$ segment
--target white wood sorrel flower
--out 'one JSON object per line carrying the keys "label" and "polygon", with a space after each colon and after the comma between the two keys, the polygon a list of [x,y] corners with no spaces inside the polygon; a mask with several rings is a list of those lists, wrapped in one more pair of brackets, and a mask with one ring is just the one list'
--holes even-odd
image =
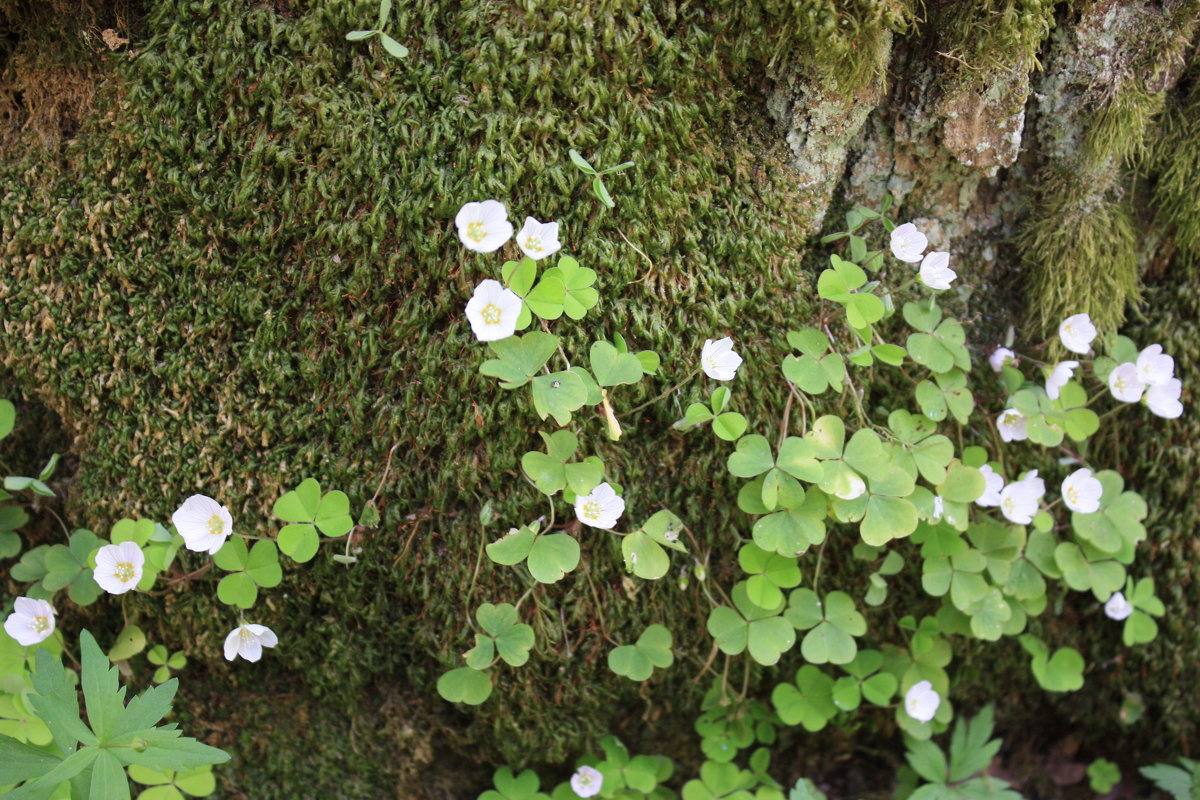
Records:
{"label": "white wood sorrel flower", "polygon": [[1100,481],[1094,477],[1091,470],[1086,468],[1082,468],[1075,471],[1064,480],[1061,489],[1065,504],[1073,511],[1081,513],[1095,513],[1099,508],[1103,491],[1103,487]]}
{"label": "white wood sorrel flower", "polygon": [[1015,409],[1006,409],[996,419],[997,428],[1003,441],[1007,442],[1018,441],[1023,441],[1028,438],[1027,429],[1027,418]]}
{"label": "white wood sorrel flower", "polygon": [[1079,362],[1072,360],[1068,360],[1055,365],[1050,372],[1046,379],[1046,391],[1048,396],[1052,399],[1058,399],[1061,389],[1071,378],[1075,369],[1079,367]]}
{"label": "white wood sorrel flower", "polygon": [[232,517],[228,509],[210,497],[198,494],[188,497],[172,515],[172,522],[184,540],[186,548],[193,551],[215,553],[223,546],[232,531]]}
{"label": "white wood sorrel flower", "polygon": [[5,632],[23,646],[38,644],[51,636],[55,629],[55,610],[48,601],[26,597],[19,597],[14,600],[14,611],[7,618],[4,624]]}
{"label": "white wood sorrel flower", "polygon": [[1123,402],[1133,403],[1141,400],[1146,387],[1139,379],[1136,363],[1126,362],[1115,367],[1110,373],[1108,379],[1108,384],[1111,394],[1117,399]]}
{"label": "white wood sorrel flower", "polygon": [[1020,480],[1009,484],[1001,492],[1000,509],[1005,518],[1017,524],[1030,524],[1039,507],[1039,502],[1045,493],[1044,481],[1038,476],[1038,470],[1032,470]]}
{"label": "white wood sorrel flower", "polygon": [[1001,372],[1004,365],[1009,364],[1015,364],[1016,360],[1015,353],[1007,347],[998,347],[989,357],[989,364],[992,370],[997,373]]}
{"label": "white wood sorrel flower", "polygon": [[1184,407],[1180,401],[1182,386],[1180,379],[1172,378],[1162,385],[1153,385],[1148,388],[1145,395],[1146,404],[1152,412],[1158,416],[1169,419],[1181,417]]}
{"label": "white wood sorrel flower", "polygon": [[486,279],[477,286],[472,297],[467,303],[466,313],[473,332],[480,341],[494,341],[510,337],[515,333],[517,321],[522,309],[522,302],[519,296],[511,290],[503,287],[497,280]]}
{"label": "white wood sorrel flower", "polygon": [[455,222],[460,240],[470,250],[486,253],[491,253],[507,242],[513,233],[513,227],[507,218],[507,213],[503,204],[495,200],[488,200],[480,202],[468,202],[460,210],[456,216]]}
{"label": "white wood sorrel flower", "polygon": [[921,722],[927,722],[933,719],[940,704],[940,696],[932,687],[931,681],[924,680],[915,684],[906,692],[904,706],[909,716]]}
{"label": "white wood sorrel flower", "polygon": [[590,766],[581,766],[570,779],[570,785],[575,794],[581,798],[591,798],[600,792],[603,784],[603,775],[597,770]]}
{"label": "white wood sorrel flower", "polygon": [[895,258],[908,263],[915,263],[921,261],[928,242],[926,235],[919,231],[913,223],[909,222],[896,227],[890,234],[890,246]]}
{"label": "white wood sorrel flower", "polygon": [[276,634],[269,628],[262,625],[247,623],[243,623],[228,634],[224,642],[224,655],[227,660],[232,661],[239,656],[250,662],[256,662],[261,659],[263,647],[274,648],[278,642]]}
{"label": "white wood sorrel flower", "polygon": [[939,251],[927,254],[921,262],[919,273],[920,281],[930,288],[937,290],[948,290],[952,281],[957,277],[956,272],[949,268],[950,253]]}
{"label": "white wood sorrel flower", "polygon": [[590,494],[577,497],[575,505],[576,515],[581,522],[590,526],[605,529],[610,529],[615,526],[625,508],[625,502],[606,481],[597,486]]}
{"label": "white wood sorrel flower", "polygon": [[93,573],[94,581],[109,594],[122,594],[135,588],[142,576],[145,559],[143,552],[135,542],[127,541],[114,545],[108,545],[100,548],[96,555],[96,566]]}
{"label": "white wood sorrel flower", "polygon": [[524,254],[535,261],[539,260],[556,252],[561,248],[558,232],[559,223],[555,221],[540,224],[534,217],[526,217],[523,227],[517,237],[517,243]]}
{"label": "white wood sorrel flower", "polygon": [[727,381],[733,379],[739,366],[743,363],[743,359],[732,348],[734,343],[729,336],[718,340],[706,340],[701,352],[701,365],[705,374],[714,380]]}
{"label": "white wood sorrel flower", "polygon": [[1111,619],[1118,621],[1122,621],[1129,617],[1133,612],[1133,608],[1121,592],[1115,592],[1110,597],[1104,606],[1105,614]]}
{"label": "white wood sorrel flower", "polygon": [[985,464],[978,469],[985,479],[985,492],[974,502],[980,507],[998,507],[1001,502],[1001,493],[1005,485],[1003,477],[995,472],[990,465]]}
{"label": "white wood sorrel flower", "polygon": [[1148,386],[1157,386],[1164,385],[1173,378],[1174,368],[1174,360],[1172,356],[1163,353],[1163,347],[1158,344],[1152,344],[1140,352],[1136,362],[1137,371],[1139,380]]}
{"label": "white wood sorrel flower", "polygon": [[1098,333],[1088,314],[1080,313],[1069,317],[1060,324],[1059,335],[1064,346],[1073,353],[1087,354],[1091,348],[1091,343]]}

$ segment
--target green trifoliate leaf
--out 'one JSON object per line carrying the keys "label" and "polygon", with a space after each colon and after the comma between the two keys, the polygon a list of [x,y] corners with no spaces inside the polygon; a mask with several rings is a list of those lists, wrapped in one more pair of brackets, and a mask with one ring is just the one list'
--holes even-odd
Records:
{"label": "green trifoliate leaf", "polygon": [[810,732],[820,731],[839,712],[832,698],[834,680],[813,665],[806,664],[797,671],[795,684],[786,683],[776,686],[772,693],[772,703],[781,720],[788,725],[801,725]]}
{"label": "green trifoliate leaf", "polygon": [[1076,543],[1063,542],[1056,547],[1054,553],[1054,560],[1068,585],[1075,591],[1086,591],[1090,589],[1098,600],[1105,601],[1125,584],[1125,567],[1114,560],[1090,560]]}
{"label": "green trifoliate leaf", "polygon": [[555,278],[562,283],[565,293],[562,303],[566,315],[573,320],[582,319],[590,309],[597,305],[599,294],[593,287],[597,277],[594,270],[580,266],[576,260],[569,256],[561,256],[556,267],[546,270],[543,278]]}
{"label": "green trifoliate leaf", "polygon": [[519,336],[514,336],[488,343],[497,358],[483,362],[479,370],[482,374],[499,378],[501,387],[507,389],[515,389],[530,381],[555,352],[558,345],[558,337],[539,331],[532,331]]}
{"label": "green trifoliate leaf", "polygon": [[639,638],[636,644],[617,647],[609,653],[608,661],[611,671],[635,681],[643,681],[650,677],[654,667],[667,668],[673,663],[673,655],[671,651],[672,639],[670,631],[662,625],[655,624],[648,627]]}
{"label": "green trifoliate leaf", "polygon": [[512,666],[521,666],[527,662],[530,650],[534,643],[534,633],[532,627],[520,621],[515,607],[507,603],[496,605],[484,603],[476,611],[476,619],[485,632],[487,638],[494,642],[495,649],[503,660]]}
{"label": "green trifoliate leaf", "polygon": [[1045,644],[1032,635],[1026,634],[1019,637],[1020,644],[1032,655],[1031,667],[1035,678],[1042,687],[1048,691],[1069,692],[1081,688],[1084,682],[1083,671],[1085,665],[1082,656],[1073,648],[1061,648],[1051,655]]}
{"label": "green trifoliate leaf", "polygon": [[971,364],[969,354],[965,347],[965,331],[956,319],[944,319],[932,333],[914,333],[909,336],[906,345],[907,350],[915,362],[926,367],[935,373],[947,373],[957,366],[962,371],[969,372]]}

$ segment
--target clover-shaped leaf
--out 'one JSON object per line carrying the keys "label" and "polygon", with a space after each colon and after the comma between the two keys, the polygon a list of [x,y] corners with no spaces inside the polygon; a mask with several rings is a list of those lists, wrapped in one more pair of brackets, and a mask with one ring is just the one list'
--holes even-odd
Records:
{"label": "clover-shaped leaf", "polygon": [[281,529],[278,538],[279,549],[301,564],[311,559],[315,554],[319,545],[318,530],[327,537],[339,537],[349,532],[354,524],[349,512],[349,499],[343,492],[335,490],[322,495],[319,483],[315,479],[307,478],[294,490],[285,493],[275,504],[272,510],[277,518],[290,524]]}
{"label": "clover-shaped leaf", "polygon": [[218,599],[223,603],[245,609],[252,607],[257,599],[258,587],[273,588],[282,581],[282,572],[276,546],[272,541],[259,540],[248,550],[244,539],[236,536],[229,539],[214,556],[214,563],[220,568],[231,573],[222,578],[218,585]]}
{"label": "clover-shaped leaf", "polygon": [[942,312],[932,297],[926,300],[918,302],[910,301],[903,308],[903,315],[906,321],[915,329],[922,332],[929,333],[934,331],[938,323],[942,318]]}
{"label": "clover-shaped leaf", "polygon": [[718,762],[709,760],[704,762],[701,766],[699,779],[693,779],[685,784],[682,791],[682,800],[751,800],[752,796],[749,790],[756,784],[756,778],[750,771],[741,769],[732,762]]}
{"label": "clover-shaped leaf", "polygon": [[1134,491],[1124,491],[1124,481],[1116,471],[1105,470],[1095,474],[1103,488],[1100,508],[1094,513],[1071,512],[1072,527],[1079,540],[1125,564],[1132,563],[1134,547],[1147,537],[1143,522],[1148,512],[1145,501]]}
{"label": "clover-shaped leaf", "polygon": [[495,789],[486,791],[479,796],[478,800],[549,800],[547,795],[539,791],[540,785],[540,779],[534,771],[527,769],[515,775],[509,767],[502,767],[494,773],[493,781]]}
{"label": "clover-shaped leaf", "polygon": [[1117,561],[1101,557],[1094,560],[1090,559],[1076,543],[1062,542],[1054,549],[1054,560],[1067,584],[1075,591],[1086,591],[1090,589],[1098,600],[1105,601],[1124,585],[1126,578],[1125,567]]}
{"label": "clover-shaped leaf", "polygon": [[216,790],[216,780],[210,765],[187,771],[176,771],[168,769],[153,769],[137,764],[131,764],[128,768],[129,778],[140,784],[151,786],[138,795],[137,800],[182,800],[186,797],[207,797]]}
{"label": "clover-shaped leaf", "polygon": [[1153,617],[1161,617],[1165,612],[1165,608],[1161,600],[1155,596],[1154,581],[1150,578],[1144,578],[1134,583],[1131,577],[1126,585],[1125,592],[1128,601],[1133,608],[1133,612],[1125,621],[1123,628],[1123,641],[1128,646],[1150,642],[1157,636],[1158,626]]}
{"label": "clover-shaped leaf", "polygon": [[541,583],[554,583],[576,568],[579,562],[580,550],[578,542],[567,533],[538,535],[533,541],[527,559],[527,565],[532,576]]}
{"label": "clover-shaped leaf", "polygon": [[614,672],[636,681],[643,681],[650,677],[654,667],[666,668],[672,664],[674,659],[671,651],[672,635],[667,628],[659,624],[652,624],[645,630],[634,645],[622,645],[610,651],[608,658],[609,667]]}
{"label": "clover-shaped leaf", "polygon": [[1046,691],[1066,692],[1078,690],[1084,684],[1083,671],[1085,665],[1082,656],[1071,647],[1061,648],[1052,654],[1043,642],[1030,634],[1024,634],[1019,637],[1020,643],[1032,657],[1031,666],[1035,679]]}
{"label": "clover-shaped leaf", "polygon": [[[506,603],[495,605],[485,602],[476,611],[476,618],[484,633],[476,634],[477,646],[485,639],[503,660],[512,666],[521,666],[527,662],[535,639],[532,627],[519,621],[518,613],[513,605]],[[468,666],[473,666],[468,658]]]}
{"label": "clover-shaped leaf", "polygon": [[840,393],[845,376],[845,369],[843,357],[837,353],[828,353],[830,344],[828,338],[821,332],[813,328],[807,328],[800,331],[789,331],[787,336],[789,344],[801,351],[801,356],[789,355],[785,358],[782,367],[785,377],[807,394],[821,394],[831,386]]}
{"label": "clover-shaped leaf", "polygon": [[[89,605],[97,599],[102,591],[93,578],[92,555],[107,542],[90,531],[78,528],[71,534],[68,546],[52,545],[42,553],[41,564],[45,571],[41,577],[41,587],[50,594],[66,588],[72,601],[80,605]],[[11,575],[18,580],[23,580],[22,571],[14,567]],[[20,563],[25,564],[26,557],[33,559],[35,551],[29,551]]]}
{"label": "clover-shaped leaf", "polygon": [[557,278],[563,285],[565,293],[562,303],[566,315],[573,320],[582,319],[590,309],[597,304],[599,295],[596,289],[592,288],[597,278],[596,272],[589,268],[581,267],[572,256],[561,256],[556,267],[547,269],[544,274],[545,278]]}
{"label": "clover-shaped leaf", "polygon": [[772,693],[771,701],[781,720],[788,725],[801,725],[810,732],[820,731],[839,712],[832,698],[834,680],[812,664],[806,664],[797,671],[795,684],[786,683],[776,686]]}
{"label": "clover-shaped leaf", "polygon": [[707,627],[721,651],[731,655],[736,655],[748,649],[752,658],[760,664],[771,665],[778,662],[780,656],[795,644],[795,633],[791,624],[779,614],[782,608],[762,609],[749,600],[744,582],[736,584],[731,593],[736,610],[725,606],[719,606],[713,609],[708,618]]}
{"label": "clover-shaped leaf", "polygon": [[152,647],[147,654],[148,661],[157,667],[152,678],[155,683],[163,683],[171,677],[171,672],[181,670],[187,665],[187,658],[183,651],[179,651],[172,653],[164,646],[160,644]]}
{"label": "clover-shaped leaf", "polygon": [[969,372],[971,365],[970,356],[965,347],[965,332],[960,322],[952,317],[943,320],[931,333],[911,333],[906,344],[906,348],[914,361],[936,373],[948,373],[956,366],[964,372]]}
{"label": "clover-shaped leaf", "polygon": [[578,439],[571,431],[560,430],[550,434],[539,432],[547,446],[547,452],[529,451],[522,456],[521,462],[524,472],[535,484],[540,491],[550,496],[568,487],[577,495],[585,495],[592,491],[603,479],[604,465],[597,457],[591,456],[580,462],[566,463],[574,454],[578,446]]}
{"label": "clover-shaped leaf", "polygon": [[774,552],[784,556],[794,556],[807,551],[809,547],[819,545],[824,542],[826,533],[825,520],[827,512],[827,499],[825,494],[815,487],[801,494],[803,501],[800,505],[771,513],[757,520],[752,529],[753,542],[764,550]]}
{"label": "clover-shaped leaf", "polygon": [[485,375],[499,378],[503,389],[515,389],[529,382],[541,369],[558,348],[558,339],[553,335],[539,331],[532,331],[519,336],[514,336],[488,343],[490,347],[497,357],[484,362],[480,367],[480,372]]}
{"label": "clover-shaped leaf", "polygon": [[946,419],[948,411],[960,424],[966,425],[974,408],[974,397],[967,385],[966,373],[956,367],[952,367],[946,372],[936,373],[933,381],[925,380],[918,384],[915,391],[915,397],[924,415],[931,420],[940,421]]}
{"label": "clover-shaped leaf", "polygon": [[751,575],[747,582],[747,597],[756,605],[763,608],[775,608],[783,601],[782,589],[795,587],[801,582],[801,574],[795,558],[782,556],[777,553],[765,550],[753,543],[748,543],[741,548],[738,555],[739,563],[744,571]]}
{"label": "clover-shaped leaf", "polygon": [[562,371],[532,378],[532,394],[535,409],[541,419],[553,416],[559,425],[569,424],[572,413],[585,405],[588,399],[588,387],[580,374],[574,371]]}
{"label": "clover-shaped leaf", "polygon": [[844,664],[853,660],[857,651],[855,638],[866,633],[866,621],[856,609],[853,599],[843,592],[837,591],[827,594],[823,599],[810,589],[802,588],[791,592],[785,617],[798,630],[809,630],[801,644],[801,653],[807,661],[813,664],[833,663]]}
{"label": "clover-shaped leaf", "polygon": [[[834,701],[842,710],[853,710],[846,705],[857,705],[850,700],[857,694],[875,705],[889,706],[898,688],[898,681],[895,675],[883,669],[885,664],[885,656],[878,650],[860,650],[851,662],[843,665],[843,669],[848,672],[855,688],[852,692],[848,689],[846,679],[838,681],[842,686],[840,696],[835,686]],[[844,702],[838,702],[839,697]]]}

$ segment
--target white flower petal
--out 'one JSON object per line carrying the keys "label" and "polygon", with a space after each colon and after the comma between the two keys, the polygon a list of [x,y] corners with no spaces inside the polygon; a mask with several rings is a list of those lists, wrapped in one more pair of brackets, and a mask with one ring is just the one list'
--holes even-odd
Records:
{"label": "white flower petal", "polygon": [[1064,480],[1061,489],[1065,505],[1073,511],[1086,514],[1096,512],[1100,507],[1103,490],[1103,486],[1099,480],[1093,476],[1092,471],[1086,468],[1082,468],[1075,471]]}
{"label": "white flower petal", "polygon": [[912,718],[922,722],[927,722],[933,719],[940,704],[940,697],[937,692],[933,690],[931,682],[926,679],[913,685],[905,694],[905,710]]}
{"label": "white flower petal", "polygon": [[996,507],[1000,505],[1001,499],[1001,493],[1005,485],[1003,477],[995,472],[990,465],[985,464],[978,469],[985,478],[985,492],[974,502],[980,507]]}
{"label": "white flower petal", "polygon": [[997,373],[1001,372],[1003,366],[1015,360],[1015,353],[1011,350],[1005,347],[997,347],[989,357],[989,364],[993,371]]}
{"label": "white flower petal", "polygon": [[581,766],[574,774],[570,780],[570,785],[575,794],[581,798],[591,798],[600,792],[603,784],[603,775],[593,767],[587,766]]}
{"label": "white flower petal", "polygon": [[1108,381],[1110,392],[1115,398],[1123,402],[1131,403],[1140,401],[1147,386],[1139,380],[1136,363],[1126,362],[1115,367],[1109,374]]}
{"label": "white flower petal", "polygon": [[533,217],[527,217],[523,227],[517,237],[517,242],[523,253],[530,258],[536,261],[553,254],[561,248],[561,244],[558,238],[558,222],[540,223]]}
{"label": "white flower petal", "polygon": [[926,254],[921,262],[919,273],[920,281],[930,288],[937,290],[948,290],[952,281],[957,277],[956,273],[949,268],[949,260],[950,256],[948,252],[939,251]]}
{"label": "white flower petal", "polygon": [[1183,412],[1183,406],[1180,401],[1182,386],[1180,379],[1172,378],[1163,384],[1150,386],[1147,390],[1145,396],[1145,401],[1150,410],[1157,416],[1169,419],[1179,418]]}
{"label": "white flower petal", "polygon": [[928,242],[926,235],[919,231],[913,223],[909,222],[896,227],[890,234],[890,247],[895,257],[903,262],[914,263],[921,261]]}
{"label": "white flower petal", "polygon": [[22,646],[31,646],[46,640],[55,632],[55,610],[48,601],[24,597],[14,599],[14,611],[4,621],[4,631]]}
{"label": "white flower petal", "polygon": [[996,422],[998,431],[1003,441],[1007,442],[1018,441],[1023,441],[1028,438],[1027,429],[1027,418],[1015,409],[1007,409],[998,416]]}
{"label": "white flower petal", "polygon": [[515,332],[517,323],[522,307],[522,300],[513,291],[502,286],[498,281],[486,279],[477,286],[472,297],[468,302],[465,311],[473,332],[479,341],[495,341],[512,336]]}
{"label": "white flower petal", "polygon": [[1162,346],[1158,344],[1152,344],[1141,351],[1136,361],[1137,371],[1139,380],[1148,386],[1157,386],[1164,385],[1173,378],[1174,370],[1174,360],[1172,356],[1164,354]]}
{"label": "white flower petal", "polygon": [[490,253],[502,246],[512,236],[513,228],[507,217],[506,208],[497,200],[487,200],[480,202],[469,202],[462,207],[456,216],[455,222],[460,240],[468,249],[479,252]]}
{"label": "white flower petal", "polygon": [[625,509],[625,502],[608,483],[604,482],[600,484],[588,495],[577,497],[575,507],[577,518],[584,524],[602,529],[610,529],[615,526]]}
{"label": "white flower petal", "polygon": [[1097,335],[1097,331],[1088,314],[1083,313],[1070,316],[1061,323],[1059,329],[1059,336],[1064,346],[1070,351],[1081,354],[1087,354],[1091,348],[1091,343]]}
{"label": "white flower petal", "polygon": [[1073,371],[1080,365],[1078,361],[1068,360],[1055,365],[1047,377],[1046,382],[1046,391],[1048,396],[1052,399],[1059,399],[1061,389],[1070,380],[1073,375]]}
{"label": "white flower petal", "polygon": [[726,381],[733,379],[739,366],[743,363],[743,359],[732,348],[734,343],[730,337],[726,337],[719,340],[706,340],[701,352],[701,365],[704,372],[707,376],[715,380]]}
{"label": "white flower petal", "polygon": [[218,551],[232,532],[232,516],[226,508],[215,500],[206,496],[197,494],[188,497],[172,516],[172,522],[184,540],[186,548],[193,551],[214,553]]}
{"label": "white flower petal", "polygon": [[276,635],[270,628],[259,624],[245,623],[234,629],[226,638],[224,644],[224,654],[226,659],[232,661],[239,656],[248,661],[255,662],[261,659],[264,647],[274,647],[278,642]]}
{"label": "white flower petal", "polygon": [[1104,609],[1107,616],[1116,621],[1122,621],[1128,618],[1133,612],[1133,608],[1121,592],[1114,592],[1105,604]]}

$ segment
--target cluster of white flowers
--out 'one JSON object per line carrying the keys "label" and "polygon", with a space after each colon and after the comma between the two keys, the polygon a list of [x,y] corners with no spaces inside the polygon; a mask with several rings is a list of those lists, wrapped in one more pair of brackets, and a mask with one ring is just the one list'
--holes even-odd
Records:
{"label": "cluster of white flowers", "polygon": [[1111,395],[1123,402],[1132,403],[1144,400],[1151,412],[1161,417],[1172,419],[1180,417],[1184,408],[1180,400],[1182,389],[1181,381],[1174,377],[1174,358],[1164,353],[1161,344],[1152,344],[1141,351],[1135,362],[1126,362],[1115,367],[1109,375],[1108,384]]}
{"label": "cluster of white flowers", "polygon": [[[523,304],[521,298],[513,291],[504,287],[497,281],[489,279],[480,283],[466,307],[466,313],[473,332],[480,341],[496,341],[513,335]],[[467,202],[458,212],[455,222],[460,240],[468,249],[478,252],[491,253],[503,246],[513,235],[513,226],[508,220],[506,207],[497,200],[487,200],[480,202]],[[558,221],[542,223],[532,217],[527,217],[523,227],[517,235],[517,244],[525,255],[536,262],[561,250]]]}
{"label": "cluster of white flowers", "polygon": [[909,716],[921,722],[928,722],[933,719],[940,704],[940,695],[933,689],[930,681],[922,680],[909,688],[905,695],[904,707]]}
{"label": "cluster of white flowers", "polygon": [[919,278],[927,287],[937,290],[947,290],[957,274],[949,268],[949,252],[937,251],[924,254],[929,242],[926,235],[917,229],[913,223],[909,222],[896,227],[890,234],[890,247],[896,258],[907,263],[920,263]]}
{"label": "cluster of white flowers", "polygon": [[[214,554],[222,547],[232,532],[232,517],[227,508],[205,495],[194,495],[186,499],[172,516],[172,521],[189,550]],[[119,595],[136,588],[144,573],[145,554],[134,541],[102,546],[96,553],[93,578],[100,587],[110,594]],[[21,596],[14,603],[14,610],[4,622],[5,632],[23,646],[35,645],[49,638],[55,632],[55,611],[48,601]],[[224,652],[226,659],[233,661],[238,655],[251,662],[260,660],[263,647],[274,647],[279,642],[276,635],[269,627],[243,622],[225,638]]]}

